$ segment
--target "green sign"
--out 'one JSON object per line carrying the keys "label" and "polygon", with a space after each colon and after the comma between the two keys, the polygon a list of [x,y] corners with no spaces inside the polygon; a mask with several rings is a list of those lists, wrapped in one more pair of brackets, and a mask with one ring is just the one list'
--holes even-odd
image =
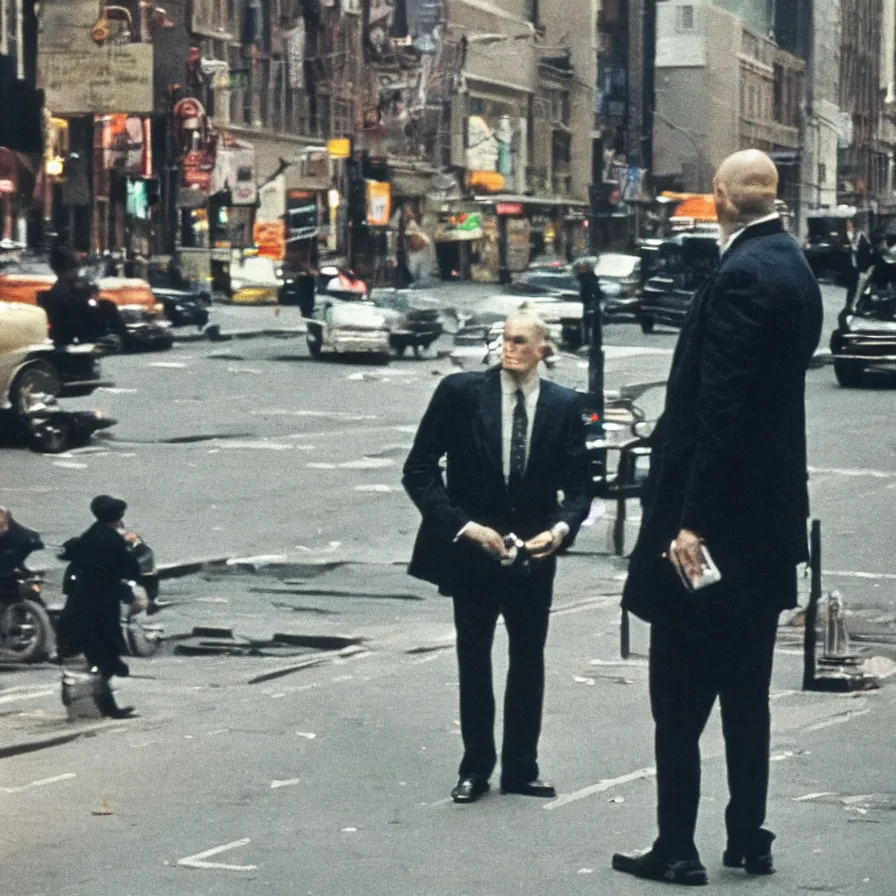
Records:
{"label": "green sign", "polygon": [[249,83],[249,74],[248,69],[231,69],[229,73],[229,90],[244,90],[248,89]]}

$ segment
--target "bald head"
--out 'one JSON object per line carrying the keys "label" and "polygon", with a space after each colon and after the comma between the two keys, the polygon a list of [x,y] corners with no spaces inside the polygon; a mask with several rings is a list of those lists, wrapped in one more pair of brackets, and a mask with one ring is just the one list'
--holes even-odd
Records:
{"label": "bald head", "polygon": [[728,156],[717,170],[714,181],[714,193],[718,217],[723,230],[732,231],[774,212],[778,185],[778,174],[776,166],[769,156],[758,150],[743,150]]}

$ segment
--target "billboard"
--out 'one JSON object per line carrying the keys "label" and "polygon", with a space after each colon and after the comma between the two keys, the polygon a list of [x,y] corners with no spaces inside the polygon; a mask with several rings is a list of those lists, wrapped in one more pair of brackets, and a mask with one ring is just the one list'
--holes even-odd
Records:
{"label": "billboard", "polygon": [[[44,0],[41,4],[41,24],[37,62],[38,87],[45,91],[45,106],[54,114],[103,114],[126,112],[147,114],[153,112],[153,46],[149,43],[132,43],[136,30],[125,7],[105,7],[94,0]],[[110,17],[108,10],[124,10],[125,16]]]}

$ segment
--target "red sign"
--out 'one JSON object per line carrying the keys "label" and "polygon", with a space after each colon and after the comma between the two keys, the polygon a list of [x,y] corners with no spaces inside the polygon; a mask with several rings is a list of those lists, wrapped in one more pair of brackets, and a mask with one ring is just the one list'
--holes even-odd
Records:
{"label": "red sign", "polygon": [[518,202],[498,202],[496,205],[496,213],[500,216],[519,216],[523,215],[523,204]]}

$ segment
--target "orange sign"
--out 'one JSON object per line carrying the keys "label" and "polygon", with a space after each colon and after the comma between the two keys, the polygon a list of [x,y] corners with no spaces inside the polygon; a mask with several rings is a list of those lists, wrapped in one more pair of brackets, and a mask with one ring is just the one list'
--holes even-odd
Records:
{"label": "orange sign", "polygon": [[470,188],[477,188],[486,193],[497,193],[505,190],[505,180],[504,175],[493,171],[481,171],[473,170],[468,173],[467,179],[467,183]]}
{"label": "orange sign", "polygon": [[253,242],[258,247],[258,256],[270,258],[276,261],[282,261],[285,255],[286,241],[285,225],[284,220],[263,222],[255,220],[253,227]]}
{"label": "orange sign", "polygon": [[388,227],[391,215],[391,186],[389,182],[367,181],[367,225],[373,227]]}

